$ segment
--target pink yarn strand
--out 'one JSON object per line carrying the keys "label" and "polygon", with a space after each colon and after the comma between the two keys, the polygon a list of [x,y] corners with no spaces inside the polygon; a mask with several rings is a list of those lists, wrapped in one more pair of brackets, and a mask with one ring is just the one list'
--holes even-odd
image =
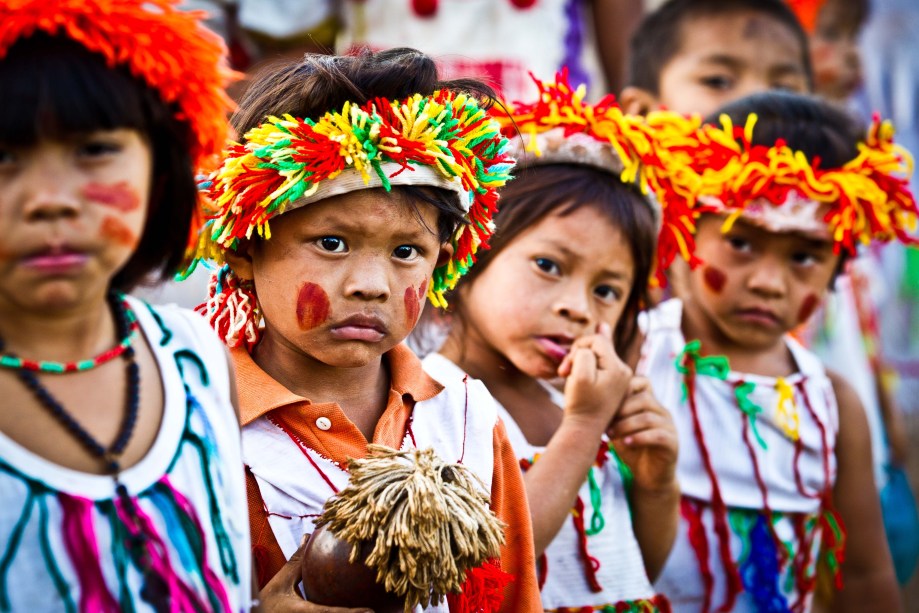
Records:
{"label": "pink yarn strand", "polygon": [[77,576],[80,591],[79,600],[80,611],[92,613],[117,613],[121,610],[115,599],[109,591],[104,579],[100,564],[99,553],[94,526],[92,520],[93,502],[84,498],[59,493],[58,497],[63,514],[62,524],[64,545],[70,558],[72,567]]}

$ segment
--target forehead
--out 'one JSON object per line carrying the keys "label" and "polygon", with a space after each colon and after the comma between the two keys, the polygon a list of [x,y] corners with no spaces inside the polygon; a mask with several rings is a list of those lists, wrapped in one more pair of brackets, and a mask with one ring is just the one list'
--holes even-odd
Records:
{"label": "forehead", "polygon": [[687,20],[680,30],[680,47],[670,62],[690,60],[696,62],[710,61],[717,58],[733,58],[739,61],[781,64],[786,64],[804,72],[804,50],[801,42],[792,29],[771,16],[753,11],[735,11],[724,14],[700,15]]}
{"label": "forehead", "polygon": [[273,218],[270,223],[273,236],[279,232],[315,230],[357,233],[377,237],[409,234],[437,236],[438,211],[430,204],[414,199],[399,189],[389,192],[382,188],[372,188],[345,193],[311,203]]}
{"label": "forehead", "polygon": [[[760,221],[754,218],[749,219],[741,215],[731,226],[730,233],[741,234],[752,239],[776,245],[783,244],[805,244],[817,248],[833,249],[832,236],[828,227],[824,225],[818,228],[777,230],[763,225]],[[697,226],[697,236],[703,240],[707,238],[714,238],[724,235],[724,222],[728,218],[724,215],[712,214],[704,214],[699,220]]]}

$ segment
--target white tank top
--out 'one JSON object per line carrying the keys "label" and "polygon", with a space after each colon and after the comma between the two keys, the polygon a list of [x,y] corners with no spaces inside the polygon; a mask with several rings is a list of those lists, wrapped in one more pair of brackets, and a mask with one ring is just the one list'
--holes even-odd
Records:
{"label": "white tank top", "polygon": [[[678,477],[683,495],[681,524],[676,543],[655,587],[669,598],[675,611],[715,610],[729,598],[731,581],[738,592],[733,611],[788,610],[797,604],[809,611],[817,554],[823,542],[835,553],[832,523],[839,520],[831,508],[831,496],[836,477],[835,444],[838,431],[838,412],[832,384],[818,359],[789,336],[786,342],[799,371],[783,379],[729,371],[726,359],[699,357],[697,344],[687,344],[681,329],[682,303],[671,299],[641,317],[641,324],[646,337],[638,372],[649,378],[658,399],[673,415],[679,437]],[[685,371],[697,372],[689,378]]]}
{"label": "white tank top", "polygon": [[[298,449],[286,432],[273,422],[270,413],[255,420],[243,428],[243,459],[256,479],[262,499],[270,513],[268,520],[278,544],[285,557],[289,558],[297,549],[302,535],[313,532],[313,527],[327,499],[347,485],[349,474],[344,467],[303,444]],[[431,399],[417,402],[413,409],[410,424],[402,443],[401,449],[433,447],[441,458],[449,462],[461,462],[476,474],[483,483],[485,494],[490,495],[494,466],[494,431],[497,421],[497,409],[494,401],[480,382],[462,377],[435,377],[445,388]],[[446,600],[441,605],[427,607],[425,611],[447,612]]]}
{"label": "white tank top", "polygon": [[[645,571],[641,552],[632,527],[631,514],[619,462],[604,437],[588,479],[580,488],[576,505],[570,520],[565,522],[539,562],[542,604],[547,611],[594,611],[621,610],[649,612],[656,611],[659,605]],[[513,417],[499,404],[498,413],[505,426],[509,439],[522,467],[529,467],[546,448],[528,443]],[[461,377],[466,375],[454,362],[439,354],[430,354],[422,361],[426,371],[436,379]],[[555,404],[562,410],[565,396],[547,384],[546,388]],[[585,564],[591,564],[596,570],[588,573]]]}

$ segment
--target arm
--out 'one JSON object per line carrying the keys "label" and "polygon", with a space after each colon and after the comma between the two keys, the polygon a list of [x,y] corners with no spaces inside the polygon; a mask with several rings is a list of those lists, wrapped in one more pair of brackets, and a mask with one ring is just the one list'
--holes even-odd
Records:
{"label": "arm", "polygon": [[846,558],[842,568],[844,588],[834,596],[832,610],[841,612],[856,611],[901,611],[899,591],[883,527],[879,500],[873,477],[871,447],[867,420],[855,390],[839,376],[830,374],[839,408],[839,433],[837,438],[836,455],[838,466],[837,479],[833,493],[834,503],[842,519],[847,532]]}
{"label": "arm", "polygon": [[630,500],[632,512],[633,530],[640,547],[647,575],[653,582],[665,564],[676,536],[679,519],[680,491],[675,473],[678,449],[678,439],[676,429],[670,414],[658,403],[651,390],[650,382],[643,377],[634,377],[632,382],[629,395],[608,433],[621,459],[632,471],[634,477]]}
{"label": "arm", "polygon": [[493,437],[494,465],[491,495],[491,507],[496,516],[505,523],[505,543],[501,551],[501,569],[513,575],[514,579],[507,587],[501,611],[507,613],[534,613],[542,611],[539,588],[536,576],[536,557],[533,550],[533,538],[527,497],[517,459],[506,433],[503,423],[499,421],[495,427]]}
{"label": "arm", "polygon": [[565,388],[565,409],[562,421],[538,460],[527,471],[524,477],[532,521],[536,556],[541,555],[555,537],[569,515],[590,468],[596,459],[602,435],[619,405],[629,383],[631,371],[615,354],[610,340],[611,334],[608,325],[602,332],[578,340],[559,368],[559,374],[567,377]]}
{"label": "arm", "polygon": [[597,50],[607,83],[607,91],[618,93],[625,84],[625,68],[629,42],[633,32],[643,15],[643,0],[593,0],[592,4],[595,35]]}

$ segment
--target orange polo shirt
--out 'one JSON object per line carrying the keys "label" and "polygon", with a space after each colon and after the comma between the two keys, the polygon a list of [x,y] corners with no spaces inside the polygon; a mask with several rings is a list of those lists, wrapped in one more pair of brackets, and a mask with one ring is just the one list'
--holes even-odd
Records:
{"label": "orange polo shirt", "polygon": [[[336,403],[314,404],[290,391],[262,370],[244,349],[235,349],[230,352],[236,368],[241,425],[246,425],[268,413],[283,420],[305,444],[324,456],[345,467],[349,458],[366,457],[368,441]],[[502,611],[512,613],[542,610],[537,579],[531,522],[521,471],[503,425],[500,421],[495,426],[493,439],[494,459],[490,507],[506,525],[505,542],[501,555],[502,568],[514,577],[505,594]],[[399,345],[383,356],[388,360],[391,382],[386,409],[376,425],[372,442],[398,449],[402,445],[407,423],[416,402],[427,400],[441,392],[443,387],[424,372],[420,361],[405,345]],[[251,534],[256,576],[261,588],[287,562],[268,524],[268,512],[262,500],[255,477],[246,469]],[[315,422],[320,415],[329,418],[332,426],[326,430],[318,428]]]}

